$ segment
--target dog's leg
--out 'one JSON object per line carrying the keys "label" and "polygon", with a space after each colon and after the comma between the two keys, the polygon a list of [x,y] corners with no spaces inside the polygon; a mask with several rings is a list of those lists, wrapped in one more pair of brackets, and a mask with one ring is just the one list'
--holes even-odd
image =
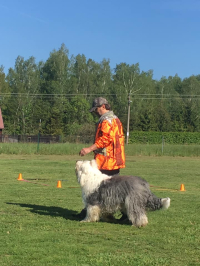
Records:
{"label": "dog's leg", "polygon": [[135,199],[134,200],[130,197],[131,198],[127,197],[125,201],[125,205],[127,213],[128,218],[132,224],[134,226],[139,227],[143,227],[147,225],[148,223],[148,219],[146,215],[145,210],[142,206],[140,206],[139,200]]}
{"label": "dog's leg", "polygon": [[101,210],[100,210],[99,206],[95,205],[95,206],[88,205],[90,206],[87,206],[87,214],[84,220],[80,221],[83,222],[95,222],[99,221],[100,217]]}
{"label": "dog's leg", "polygon": [[143,227],[147,225],[148,223],[148,219],[145,213],[141,213],[137,215],[135,221],[134,225],[137,227]]}
{"label": "dog's leg", "polygon": [[132,213],[128,213],[128,217],[131,222],[133,226],[139,227],[143,227],[147,225],[148,223],[148,219],[145,213],[143,212],[138,213],[134,212],[130,212]]}

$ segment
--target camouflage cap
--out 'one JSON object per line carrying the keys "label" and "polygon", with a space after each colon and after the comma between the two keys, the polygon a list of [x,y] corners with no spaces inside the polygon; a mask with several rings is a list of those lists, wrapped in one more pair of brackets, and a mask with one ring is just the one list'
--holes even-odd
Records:
{"label": "camouflage cap", "polygon": [[91,112],[95,111],[96,108],[102,106],[104,104],[108,104],[108,102],[105,98],[101,97],[97,97],[99,98],[95,98],[93,102],[92,108],[90,109],[90,113]]}

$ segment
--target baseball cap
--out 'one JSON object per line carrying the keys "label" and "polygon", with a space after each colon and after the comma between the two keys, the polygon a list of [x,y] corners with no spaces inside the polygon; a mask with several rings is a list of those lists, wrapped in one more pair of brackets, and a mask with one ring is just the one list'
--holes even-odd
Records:
{"label": "baseball cap", "polygon": [[94,99],[92,107],[90,110],[90,112],[96,111],[95,110],[96,108],[102,106],[104,104],[108,104],[108,102],[105,98],[101,97],[98,97]]}

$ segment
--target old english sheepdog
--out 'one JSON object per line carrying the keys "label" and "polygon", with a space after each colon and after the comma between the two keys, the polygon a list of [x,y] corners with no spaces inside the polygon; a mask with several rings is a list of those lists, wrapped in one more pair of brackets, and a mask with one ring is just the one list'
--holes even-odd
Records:
{"label": "old english sheepdog", "polygon": [[87,210],[87,214],[85,218],[82,222],[95,222],[108,215],[113,214],[119,210],[123,213],[127,214],[128,219],[134,226],[139,227],[144,226],[148,224],[148,219],[146,215],[146,211],[149,210],[167,209],[170,205],[170,198],[157,198],[151,191],[148,182],[141,178],[136,176],[120,176],[122,175],[108,176],[99,172],[95,159],[90,161],[77,161],[75,169],[77,178],[82,190],[82,195],[83,201]]}

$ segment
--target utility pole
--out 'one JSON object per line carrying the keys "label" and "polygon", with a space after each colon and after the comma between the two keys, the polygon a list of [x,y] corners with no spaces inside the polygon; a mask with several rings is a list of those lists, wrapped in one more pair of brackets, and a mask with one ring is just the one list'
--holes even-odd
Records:
{"label": "utility pole", "polygon": [[130,92],[128,95],[128,111],[127,126],[127,133],[126,144],[128,144],[129,136],[129,130],[130,116],[130,102],[131,104],[130,97]]}

